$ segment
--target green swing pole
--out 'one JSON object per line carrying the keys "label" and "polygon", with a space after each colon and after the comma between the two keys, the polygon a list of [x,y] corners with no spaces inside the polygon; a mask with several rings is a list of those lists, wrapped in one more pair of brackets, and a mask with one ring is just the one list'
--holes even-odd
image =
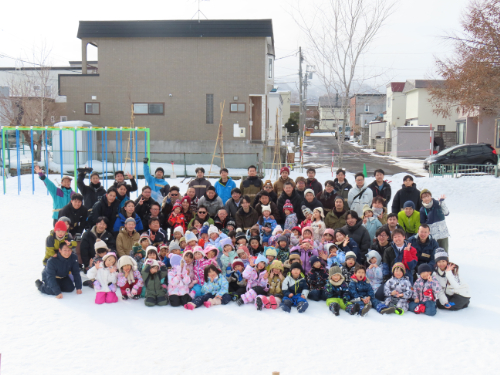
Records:
{"label": "green swing pole", "polygon": [[150,129],[148,128],[145,129],[146,133],[146,137],[147,139],[146,144],[147,156],[149,160],[148,163],[149,166],[151,162],[150,157]]}
{"label": "green swing pole", "polygon": [[3,176],[3,193],[5,196],[6,192],[6,177],[5,158],[5,128],[3,127],[1,128],[2,136],[2,156]]}
{"label": "green swing pole", "polygon": [[77,135],[76,128],[73,128],[74,140],[74,146],[73,150],[74,160],[74,190],[75,192],[79,191],[77,189]]}

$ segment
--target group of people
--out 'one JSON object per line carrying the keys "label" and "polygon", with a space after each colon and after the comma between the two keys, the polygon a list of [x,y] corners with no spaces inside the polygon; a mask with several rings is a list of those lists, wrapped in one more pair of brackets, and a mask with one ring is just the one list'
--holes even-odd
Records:
{"label": "group of people", "polygon": [[[205,170],[200,166],[184,195],[178,187],[169,185],[160,166],[151,176],[147,157],[144,161],[144,175],[147,183],[136,200],[130,200],[130,192],[137,190],[137,184],[131,175],[127,185],[123,171],[115,172],[115,183],[105,191],[97,173],[86,167],[78,170],[78,193],[71,191],[71,177],[64,177],[59,188],[36,168],[53,199],[54,228],[47,238],[42,280],[36,280],[36,286],[43,293],[61,298],[63,292],[82,291],[83,285],[95,289],[97,304],[118,302],[118,289],[123,300],[144,298],[145,306],[180,306],[192,310],[203,305],[209,307],[234,301],[239,305],[253,303],[258,310],[279,308],[289,313],[294,306],[300,314],[307,310],[310,301],[325,301],[330,311],[338,316],[341,309],[352,315],[365,315],[372,307],[382,314],[412,312],[434,316],[436,309],[459,310],[468,306],[470,298],[468,287],[460,278],[457,265],[450,262],[448,254],[448,231],[445,218],[449,213],[444,194],[436,200],[428,189],[418,190],[412,176],[404,176],[402,187],[392,200],[392,213],[387,210],[392,197],[391,188],[380,169],[374,172],[375,180],[367,186],[363,173],[355,174],[355,186],[349,185],[344,170],[338,169],[335,180],[327,180],[324,187],[315,177],[316,171],[312,168],[307,169],[307,177],[290,178],[288,167],[282,167],[277,182],[263,181],[257,176],[257,168],[252,165],[238,187],[224,167],[220,171],[220,178],[213,186],[204,176]],[[89,173],[89,185],[84,183]],[[81,273],[89,279],[83,282]]]}

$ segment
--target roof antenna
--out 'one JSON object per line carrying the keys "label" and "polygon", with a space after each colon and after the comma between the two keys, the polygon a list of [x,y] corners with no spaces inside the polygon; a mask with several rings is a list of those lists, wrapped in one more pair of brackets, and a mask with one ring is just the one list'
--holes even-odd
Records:
{"label": "roof antenna", "polygon": [[200,23],[200,14],[203,15],[208,21],[208,19],[204,13],[200,10],[200,2],[203,1],[211,1],[209,0],[197,0],[198,2],[198,8],[197,12],[193,15],[191,19],[193,19],[197,14],[198,18],[198,23]]}

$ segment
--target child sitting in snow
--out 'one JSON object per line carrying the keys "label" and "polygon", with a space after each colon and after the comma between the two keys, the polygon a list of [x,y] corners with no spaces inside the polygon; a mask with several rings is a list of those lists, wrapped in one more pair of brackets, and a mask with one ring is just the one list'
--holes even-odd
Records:
{"label": "child sitting in snow", "polygon": [[209,264],[205,258],[205,254],[203,249],[199,246],[195,246],[193,253],[194,259],[193,267],[194,279],[194,283],[191,287],[194,292],[194,295],[191,293],[192,298],[199,296],[201,296],[201,288],[204,282],[204,271],[205,267],[209,265]]}
{"label": "child sitting in snow", "polygon": [[436,267],[433,275],[438,281],[442,289],[438,296],[437,307],[441,309],[447,309],[451,311],[459,310],[468,307],[470,299],[470,292],[467,284],[461,282],[458,271],[459,269],[458,265],[449,262],[448,256],[444,249],[438,248],[435,254]]}
{"label": "child sitting in snow", "polygon": [[214,265],[212,264],[204,269],[204,283],[201,291],[202,295],[200,297],[196,297],[193,301],[184,305],[185,308],[189,310],[193,310],[203,305],[208,308],[215,305],[227,305],[231,300],[231,296],[228,292],[228,280],[222,275],[220,270]]}
{"label": "child sitting in snow", "polygon": [[290,313],[292,307],[297,307],[297,311],[301,313],[305,312],[309,305],[306,299],[309,292],[307,283],[301,265],[297,263],[292,263],[291,270],[283,282],[282,288],[284,297],[279,307],[284,311]]}
{"label": "child sitting in snow", "polygon": [[310,272],[311,266],[309,261],[312,256],[318,256],[318,252],[314,247],[314,243],[312,239],[302,238],[300,246],[292,247],[291,252],[298,252],[299,254],[306,273]]}
{"label": "child sitting in snow", "polygon": [[[103,261],[103,257],[107,254],[109,249],[108,248],[105,242],[101,240],[97,240],[94,246],[96,254],[96,256],[90,261],[89,268],[95,267],[94,266],[98,263],[96,262],[101,262]],[[87,286],[93,288],[94,288],[94,279],[90,279],[83,282],[83,286]]]}
{"label": "child sitting in snow", "polygon": [[326,229],[326,227],[324,221],[324,215],[323,208],[319,207],[315,207],[317,208],[314,208],[313,213],[311,227],[313,230],[313,240],[319,244],[322,239],[322,237]]}
{"label": "child sitting in snow", "polygon": [[256,301],[256,305],[258,310],[262,310],[263,307],[269,309],[277,309],[283,297],[282,286],[283,282],[285,278],[283,274],[284,270],[282,262],[278,260],[274,260],[269,267],[269,273],[268,282],[269,286],[268,297],[261,295],[257,296]]}
{"label": "child sitting in snow", "polygon": [[342,266],[346,259],[346,256],[344,252],[338,248],[336,244],[332,243],[331,243],[327,245],[326,250],[328,252],[327,263],[327,267],[325,268],[329,269],[333,266],[336,265],[340,267]]}
{"label": "child sitting in snow", "polygon": [[302,267],[302,261],[300,257],[300,254],[296,252],[292,253],[291,252],[289,259],[283,264],[284,268],[284,275],[288,275],[289,271],[290,272],[292,264],[297,263],[299,263]]}
{"label": "child sitting in snow", "polygon": [[293,210],[293,206],[290,201],[291,200],[286,200],[286,201],[283,207],[283,210],[286,217],[285,219],[284,230],[291,230],[295,227],[297,226],[297,217]]}
{"label": "child sitting in snow", "polygon": [[306,279],[308,286],[309,293],[308,298],[316,301],[325,300],[324,289],[328,279],[328,274],[326,270],[322,264],[318,256],[312,256],[309,261],[311,267],[310,271],[306,274]]}
{"label": "child sitting in snow", "polygon": [[166,286],[162,284],[162,280],[166,278],[168,274],[168,271],[164,264],[154,259],[147,259],[144,264],[141,274],[144,281],[144,288],[146,289],[145,296],[145,306],[152,307],[156,305],[160,306],[164,306],[168,304],[168,300],[166,290]]}
{"label": "child sitting in snow", "polygon": [[191,281],[189,274],[189,270],[186,264],[180,255],[173,254],[170,258],[170,263],[172,267],[168,272],[168,292],[170,304],[172,307],[183,306],[192,300],[192,299],[189,293],[189,285]]}
{"label": "child sitting in snow", "polygon": [[96,292],[95,304],[114,303],[118,302],[118,299],[115,292],[116,292],[117,270],[115,266],[117,259],[115,252],[108,252],[103,258],[103,262],[97,262],[95,266],[90,269],[87,274],[90,279],[95,279],[94,284],[94,289]]}
{"label": "child sitting in snow", "polygon": [[220,245],[222,249],[222,254],[220,258],[220,268],[225,276],[231,272],[231,265],[237,255],[236,251],[234,249],[232,242],[230,238],[226,238],[220,241]]}
{"label": "child sitting in snow", "polygon": [[229,293],[235,301],[241,297],[246,291],[247,280],[243,277],[243,273],[245,266],[242,260],[236,257],[232,263],[232,270],[227,277],[229,284]]}
{"label": "child sitting in snow", "polygon": [[342,273],[347,284],[351,284],[350,283],[355,272],[357,266],[359,266],[359,265],[356,261],[357,258],[355,253],[351,251],[346,253],[345,257],[345,261],[342,265]]}
{"label": "child sitting in snow", "polygon": [[247,280],[247,292],[240,297],[237,301],[237,304],[240,306],[244,304],[253,302],[258,295],[262,295],[266,296],[269,289],[268,282],[268,274],[266,270],[266,266],[268,262],[267,258],[264,255],[260,254],[255,261],[255,266],[253,267],[249,265],[245,269],[243,273],[243,277]]}
{"label": "child sitting in snow", "polygon": [[370,241],[371,241],[376,237],[376,233],[377,229],[381,227],[382,223],[378,220],[378,218],[374,216],[373,210],[368,205],[364,205],[363,210],[363,224],[362,224],[367,230],[369,234]]}
{"label": "child sitting in snow", "polygon": [[436,297],[441,293],[442,289],[438,281],[432,274],[432,269],[430,265],[426,263],[422,263],[418,268],[419,277],[413,286],[413,300],[409,304],[409,309],[418,314],[424,314],[430,316],[434,316],[436,313]]}
{"label": "child sitting in snow", "polygon": [[384,285],[385,304],[390,307],[396,307],[395,314],[401,315],[408,310],[409,306],[408,300],[412,297],[413,292],[411,283],[405,274],[406,272],[405,267],[403,263],[398,262],[393,265],[392,270],[393,275]]}
{"label": "child sitting in snow", "polygon": [[373,289],[374,294],[383,283],[383,274],[381,266],[382,259],[379,253],[375,250],[371,250],[366,254],[367,261],[369,265],[366,271],[366,275]]}
{"label": "child sitting in snow", "polygon": [[140,271],[138,271],[137,264],[133,258],[129,256],[123,255],[118,261],[118,268],[119,272],[117,278],[117,284],[120,288],[123,300],[126,300],[130,298],[135,300],[139,299],[142,291],[143,281]]}
{"label": "child sitting in snow", "polygon": [[[350,303],[351,297],[349,293],[349,288],[342,274],[342,270],[339,266],[335,265],[329,269],[329,278],[324,288],[324,295],[326,299],[326,303],[329,309],[334,315],[339,316],[340,309],[346,310],[346,308]],[[359,304],[348,312],[352,315],[359,313]]]}

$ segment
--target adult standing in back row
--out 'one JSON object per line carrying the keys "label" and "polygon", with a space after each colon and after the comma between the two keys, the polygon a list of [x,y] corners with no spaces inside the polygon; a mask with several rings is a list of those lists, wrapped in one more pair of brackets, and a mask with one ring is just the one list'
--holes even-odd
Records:
{"label": "adult standing in back row", "polygon": [[322,192],[323,188],[322,184],[315,178],[316,172],[314,168],[308,168],[307,171],[307,177],[308,177],[306,181],[306,189],[312,189],[314,193],[314,196],[316,196],[321,192]]}
{"label": "adult standing in back row", "polygon": [[422,205],[420,197],[420,191],[417,189],[412,176],[407,174],[403,179],[403,184],[401,189],[397,191],[394,197],[392,205],[392,213],[398,214],[404,207],[405,202],[412,201],[415,205],[415,210],[419,212]]}
{"label": "adult standing in back row", "polygon": [[273,185],[273,189],[277,196],[279,198],[281,194],[283,191],[283,187],[286,182],[291,182],[295,188],[295,184],[293,180],[289,177],[290,171],[288,167],[287,166],[283,166],[280,170],[280,176],[277,181],[275,181]]}
{"label": "adult standing in back row", "polygon": [[235,182],[233,181],[231,177],[228,177],[228,171],[225,167],[220,170],[220,178],[214,185],[217,195],[221,198],[223,205],[231,198],[231,192],[236,186]]}
{"label": "adult standing in back row", "polygon": [[373,194],[371,189],[366,186],[365,181],[364,174],[360,172],[355,175],[355,186],[349,191],[348,198],[348,205],[350,209],[355,211],[361,218],[363,215],[363,209],[364,205],[371,206],[373,198]]}
{"label": "adult standing in back row", "polygon": [[205,170],[201,167],[197,167],[195,170],[196,174],[196,178],[192,180],[189,184],[190,189],[191,187],[195,189],[195,194],[198,199],[200,199],[206,193],[206,189],[211,186],[212,186],[210,182],[204,177]]}
{"label": "adult standing in back row", "polygon": [[345,177],[345,171],[342,169],[338,169],[336,173],[336,177],[334,181],[334,189],[335,195],[341,196],[342,197],[344,201],[344,205],[346,209],[349,209],[348,204],[348,196],[349,192],[352,188],[352,185],[350,184],[349,183]]}
{"label": "adult standing in back row", "polygon": [[256,166],[252,165],[248,167],[248,177],[240,182],[240,189],[243,196],[247,196],[251,200],[251,204],[254,200],[256,195],[261,191],[263,187],[263,183],[261,179],[257,175]]}
{"label": "adult standing in back row", "polygon": [[374,173],[375,180],[368,186],[371,190],[374,197],[381,196],[384,200],[383,207],[387,207],[392,195],[391,188],[389,184],[385,180],[384,182],[384,178],[385,172],[381,169],[377,169]]}

